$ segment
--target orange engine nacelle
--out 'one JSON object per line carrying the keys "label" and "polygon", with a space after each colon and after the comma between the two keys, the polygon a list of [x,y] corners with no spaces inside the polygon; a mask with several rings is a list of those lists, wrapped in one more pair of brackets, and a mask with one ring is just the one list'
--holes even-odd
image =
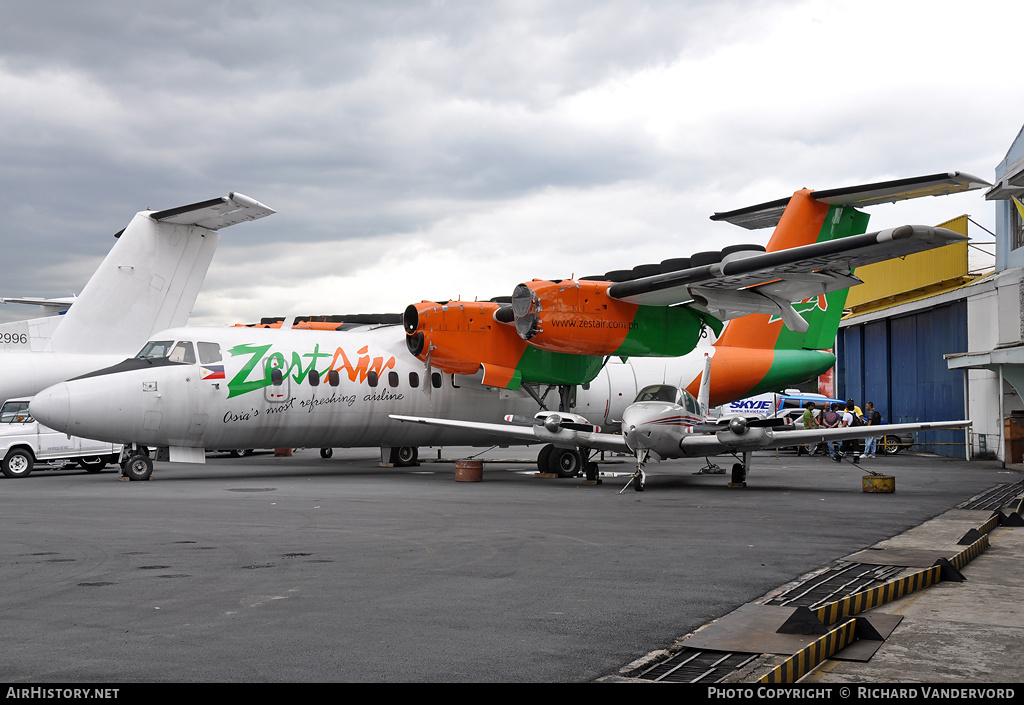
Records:
{"label": "orange engine nacelle", "polygon": [[430,364],[446,373],[469,375],[475,374],[484,362],[511,370],[515,368],[527,344],[516,335],[509,306],[494,302],[466,302],[462,301],[434,302],[425,301],[407,307],[403,316],[403,324],[407,334],[406,341],[409,351],[420,360],[426,361],[429,353]]}
{"label": "orange engine nacelle", "polygon": [[550,351],[603,356],[612,354],[620,348],[629,332],[633,328],[638,306],[611,298],[606,294],[610,281],[549,281],[536,279],[528,283],[519,284],[513,293],[512,302],[516,330],[521,338],[531,345]]}

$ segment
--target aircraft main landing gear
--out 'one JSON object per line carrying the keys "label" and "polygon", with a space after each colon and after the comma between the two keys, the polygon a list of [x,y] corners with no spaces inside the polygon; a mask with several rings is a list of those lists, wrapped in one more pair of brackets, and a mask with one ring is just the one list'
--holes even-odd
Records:
{"label": "aircraft main landing gear", "polygon": [[153,471],[153,460],[148,455],[140,454],[136,454],[129,457],[121,466],[123,476],[130,480],[137,481],[145,480],[149,479]]}

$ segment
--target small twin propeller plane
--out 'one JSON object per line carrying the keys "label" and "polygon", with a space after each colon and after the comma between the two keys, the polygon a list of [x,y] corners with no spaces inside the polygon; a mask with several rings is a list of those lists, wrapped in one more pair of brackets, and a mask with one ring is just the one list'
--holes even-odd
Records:
{"label": "small twin propeller plane", "polygon": [[653,385],[643,388],[622,414],[621,434],[603,433],[580,415],[542,412],[532,421],[509,415],[505,420],[519,425],[506,425],[393,415],[394,419],[405,422],[463,428],[527,442],[544,442],[569,451],[560,456],[565,464],[582,462],[589,480],[596,477],[596,464],[583,460],[594,450],[628,452],[635,455],[637,466],[629,482],[636,491],[643,491],[646,484],[645,464],[652,459],[698,458],[721,454],[742,455],[742,460],[732,467],[732,483],[744,482],[749,469],[752,451],[886,435],[971,426],[971,421],[953,421],[852,427],[835,429],[797,429],[780,419],[750,419],[735,417],[719,423],[707,417],[711,380],[711,357],[706,355],[698,399],[684,389],[668,385]]}

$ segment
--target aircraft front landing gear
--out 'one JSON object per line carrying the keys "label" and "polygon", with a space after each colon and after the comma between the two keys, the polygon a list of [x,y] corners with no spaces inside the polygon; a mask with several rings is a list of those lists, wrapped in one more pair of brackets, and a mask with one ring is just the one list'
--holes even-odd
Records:
{"label": "aircraft front landing gear", "polygon": [[122,476],[130,480],[137,481],[145,480],[149,479],[153,471],[153,461],[146,455],[140,454],[136,454],[129,457],[122,465]]}

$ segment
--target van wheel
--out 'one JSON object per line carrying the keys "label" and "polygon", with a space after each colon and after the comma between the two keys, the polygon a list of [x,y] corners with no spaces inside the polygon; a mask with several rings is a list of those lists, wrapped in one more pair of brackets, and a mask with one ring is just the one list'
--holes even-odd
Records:
{"label": "van wheel", "polygon": [[23,449],[12,449],[3,460],[2,467],[2,471],[5,476],[11,478],[25,477],[29,475],[33,469],[34,461],[32,454],[28,451]]}
{"label": "van wheel", "polygon": [[106,458],[101,456],[90,456],[88,457],[83,457],[78,459],[78,465],[83,469],[91,473],[97,473],[104,469],[107,463]]}
{"label": "van wheel", "polygon": [[131,480],[148,480],[153,471],[153,462],[148,456],[139,454],[131,456],[125,463],[123,467],[123,472],[124,476]]}

